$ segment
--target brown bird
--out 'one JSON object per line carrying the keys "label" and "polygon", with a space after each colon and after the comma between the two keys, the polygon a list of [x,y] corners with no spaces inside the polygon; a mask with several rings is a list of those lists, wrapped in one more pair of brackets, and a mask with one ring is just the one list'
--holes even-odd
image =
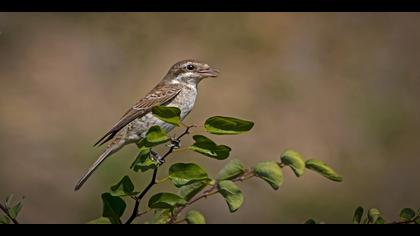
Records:
{"label": "brown bird", "polygon": [[145,97],[141,99],[125,113],[122,117],[94,146],[101,145],[111,140],[106,149],[82,177],[76,185],[75,190],[79,189],[103,161],[108,157],[118,151],[127,144],[134,143],[138,144],[144,137],[149,128],[155,125],[159,125],[164,131],[169,132],[175,128],[175,126],[160,120],[154,116],[151,112],[152,107],[159,105],[178,107],[181,112],[180,117],[182,121],[192,110],[196,100],[197,94],[197,85],[203,79],[209,77],[217,77],[219,71],[210,67],[208,64],[195,60],[183,60],[173,65],[165,76]]}

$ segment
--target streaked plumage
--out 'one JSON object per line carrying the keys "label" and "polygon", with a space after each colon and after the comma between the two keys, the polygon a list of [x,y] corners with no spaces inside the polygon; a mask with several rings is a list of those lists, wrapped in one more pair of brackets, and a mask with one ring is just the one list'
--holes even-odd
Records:
{"label": "streaked plumage", "polygon": [[110,141],[105,151],[89,169],[76,185],[75,190],[79,189],[102,162],[108,157],[119,150],[127,144],[140,142],[145,135],[148,129],[154,125],[158,125],[167,132],[170,132],[175,126],[164,122],[155,117],[151,113],[152,106],[160,105],[173,106],[178,107],[181,111],[181,121],[192,111],[197,95],[197,86],[200,81],[207,77],[217,77],[218,71],[203,63],[196,60],[184,60],[173,65],[166,75],[145,97],[141,99],[124,114],[121,118],[94,146],[101,145]]}

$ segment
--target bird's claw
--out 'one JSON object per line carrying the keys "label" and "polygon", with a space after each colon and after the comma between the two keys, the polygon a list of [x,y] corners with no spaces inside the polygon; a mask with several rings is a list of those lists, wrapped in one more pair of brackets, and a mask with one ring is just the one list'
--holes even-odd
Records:
{"label": "bird's claw", "polygon": [[169,149],[170,148],[174,147],[172,148],[177,149],[181,147],[180,140],[179,140],[175,138],[171,138],[171,142],[172,143],[168,144]]}
{"label": "bird's claw", "polygon": [[151,155],[151,159],[156,162],[160,165],[164,163],[165,161],[158,153],[152,150],[150,150]]}

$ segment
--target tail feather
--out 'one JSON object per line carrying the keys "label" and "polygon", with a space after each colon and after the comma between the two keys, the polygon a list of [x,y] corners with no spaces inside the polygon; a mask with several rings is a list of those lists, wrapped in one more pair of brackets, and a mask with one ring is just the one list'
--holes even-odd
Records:
{"label": "tail feather", "polygon": [[121,144],[108,147],[101,155],[91,166],[88,170],[82,177],[78,182],[75,187],[75,191],[79,190],[87,180],[105,159],[120,149],[123,145],[122,142]]}
{"label": "tail feather", "polygon": [[92,146],[94,147],[99,145],[100,146],[112,139],[117,133],[116,131],[111,131],[107,133]]}

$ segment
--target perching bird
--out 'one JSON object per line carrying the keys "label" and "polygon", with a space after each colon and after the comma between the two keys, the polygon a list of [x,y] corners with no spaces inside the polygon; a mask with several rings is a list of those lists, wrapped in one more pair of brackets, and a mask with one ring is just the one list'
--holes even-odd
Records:
{"label": "perching bird", "polygon": [[181,111],[180,117],[182,121],[191,111],[195,103],[197,95],[197,85],[203,79],[209,77],[217,77],[219,71],[210,67],[208,64],[195,60],[183,60],[173,65],[165,76],[145,97],[141,99],[125,113],[122,117],[94,146],[103,144],[111,140],[106,149],[83,176],[76,185],[75,190],[78,190],[105,159],[119,150],[126,145],[132,143],[139,143],[144,137],[149,128],[155,125],[159,125],[165,132],[169,132],[176,127],[163,121],[154,116],[151,112],[152,107],[159,105],[171,106],[178,107]]}

